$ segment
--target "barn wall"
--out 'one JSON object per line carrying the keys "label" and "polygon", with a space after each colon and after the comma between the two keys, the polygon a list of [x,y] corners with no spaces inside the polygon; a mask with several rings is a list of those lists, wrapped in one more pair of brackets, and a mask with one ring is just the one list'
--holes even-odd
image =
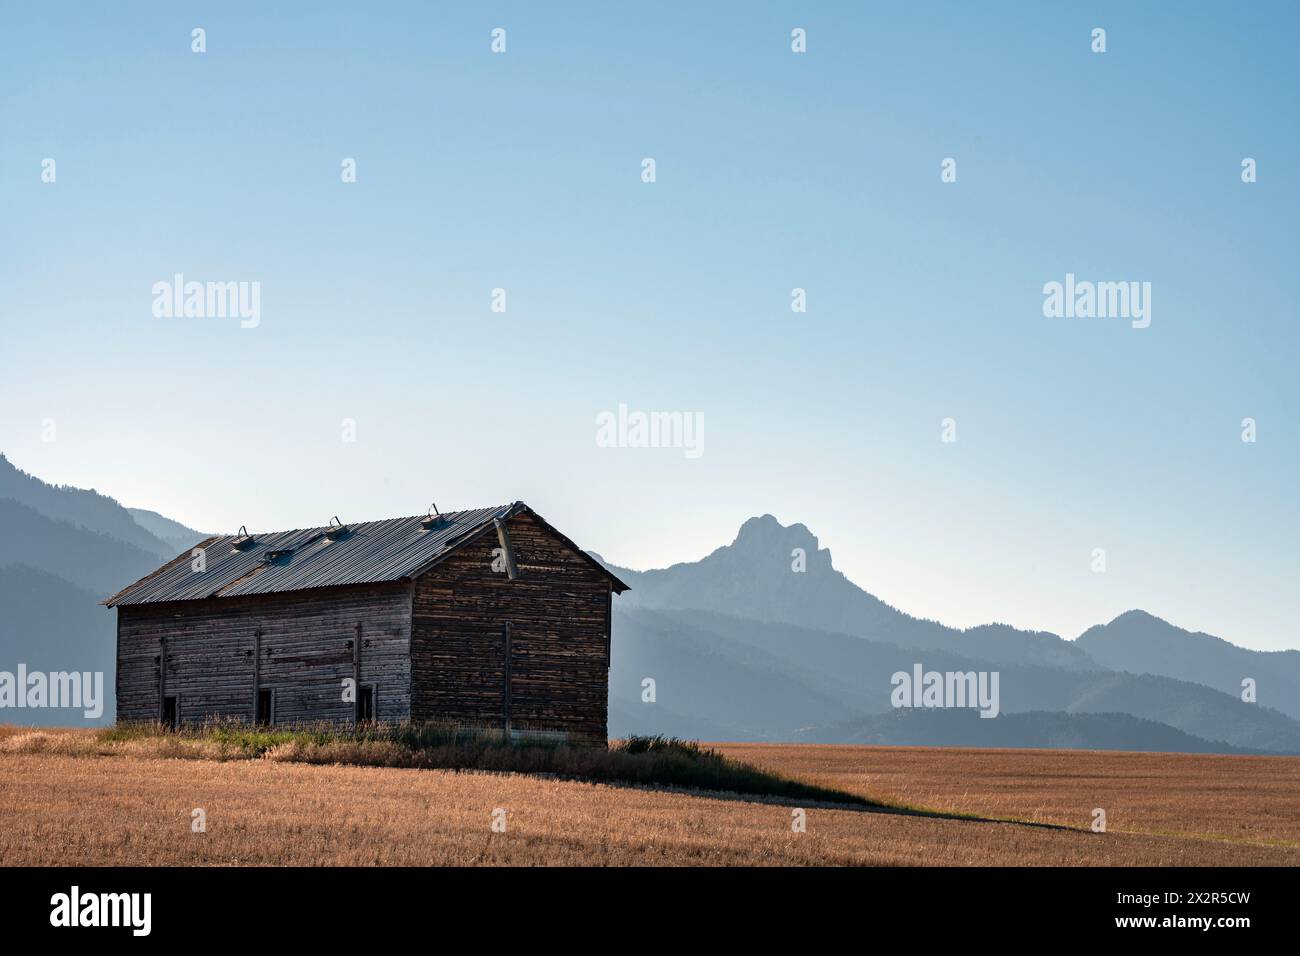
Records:
{"label": "barn wall", "polygon": [[358,622],[362,625],[361,684],[376,684],[376,718],[396,721],[410,718],[410,584],[321,589],[291,594],[119,607],[117,686],[118,720],[156,720],[160,715],[159,664],[162,637],[167,637],[166,694],[178,694],[181,720],[188,722],[217,717],[251,720],[254,715],[254,649],[261,629],[260,687],[274,689],[275,722],[328,720],[343,723],[352,721],[353,705],[342,700],[342,681],[353,676],[353,642]]}
{"label": "barn wall", "polygon": [[519,573],[514,581],[491,567],[498,538],[492,529],[415,581],[412,618],[412,714],[416,720],[443,720],[503,728],[505,709],[505,622],[511,622],[511,723],[515,730],[565,731],[578,738],[604,742],[607,733],[609,579],[529,514],[520,514],[507,522]]}

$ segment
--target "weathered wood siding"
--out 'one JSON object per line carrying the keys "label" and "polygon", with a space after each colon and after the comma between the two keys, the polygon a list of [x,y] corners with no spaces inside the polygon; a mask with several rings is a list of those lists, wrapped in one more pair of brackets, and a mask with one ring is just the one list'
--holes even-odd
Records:
{"label": "weathered wood siding", "polygon": [[505,726],[506,622],[511,623],[510,718],[514,730],[564,731],[578,739],[604,742],[607,730],[610,579],[526,512],[506,521],[517,566],[517,578],[510,580],[504,570],[492,571],[493,550],[499,547],[496,533],[491,529],[415,581],[412,611],[412,717],[417,720],[446,720],[499,728]]}
{"label": "weathered wood siding", "polygon": [[404,582],[395,584],[329,588],[275,595],[119,607],[117,682],[118,719],[123,720],[155,720],[159,718],[162,656],[165,638],[165,693],[178,695],[181,721],[191,722],[213,717],[253,720],[255,712],[255,652],[260,645],[258,684],[273,691],[275,723],[324,720],[345,723],[353,720],[353,705],[342,700],[342,681],[354,675],[354,642],[360,625],[360,685],[374,684],[377,720],[397,721],[410,719],[410,635],[411,585]]}

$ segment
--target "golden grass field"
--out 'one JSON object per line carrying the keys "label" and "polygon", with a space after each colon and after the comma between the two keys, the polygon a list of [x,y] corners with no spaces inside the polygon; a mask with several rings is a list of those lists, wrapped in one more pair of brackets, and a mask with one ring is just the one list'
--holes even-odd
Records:
{"label": "golden grass field", "polygon": [[[300,764],[260,760],[185,760],[143,756],[78,756],[0,751],[0,860],[9,865],[376,865],[554,864],[567,865],[1300,865],[1300,758],[1222,757],[1065,751],[996,751],[791,745],[715,744],[729,755],[812,782],[917,806],[1066,825],[1069,829],[809,807],[806,833],[792,833],[789,804],[502,774]],[[1107,808],[1109,833],[1090,833],[1092,807]],[[191,832],[191,810],[206,809],[207,832]],[[506,809],[506,833],[491,832],[493,809]],[[0,727],[0,743],[20,731]]]}
{"label": "golden grass field", "polygon": [[1300,853],[1300,757],[1234,756],[1063,750],[1004,750],[816,745],[718,744],[716,748],[729,756],[809,782],[897,803],[985,816],[1007,817],[1084,828],[1090,827],[1094,807],[1106,810],[1108,831],[1177,836],[1283,847]]}

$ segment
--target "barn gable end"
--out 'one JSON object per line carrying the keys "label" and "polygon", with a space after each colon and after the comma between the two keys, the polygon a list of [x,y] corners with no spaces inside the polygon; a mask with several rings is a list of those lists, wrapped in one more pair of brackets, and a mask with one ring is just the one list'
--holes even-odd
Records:
{"label": "barn gable end", "polygon": [[488,532],[415,580],[412,610],[412,717],[417,720],[449,718],[469,723],[503,727],[507,719],[516,731],[561,731],[580,737],[604,739],[606,732],[611,596],[610,576],[532,512],[523,512],[503,522],[517,571],[513,581],[505,568],[507,551],[498,532]]}

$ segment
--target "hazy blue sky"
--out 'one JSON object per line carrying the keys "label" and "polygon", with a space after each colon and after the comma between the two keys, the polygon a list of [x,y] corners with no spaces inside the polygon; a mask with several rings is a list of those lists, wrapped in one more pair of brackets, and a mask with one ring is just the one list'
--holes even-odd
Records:
{"label": "hazy blue sky", "polygon": [[[0,16],[0,452],[44,479],[92,487],[207,530],[282,528],[474,506],[524,499],[583,545],[637,569],[697,558],[731,539],[745,517],[765,512],[810,526],[849,577],[900,608],[960,626],[996,620],[1073,635],[1134,606],[1253,647],[1300,647],[1296,246],[1300,104],[1294,4],[1022,4],[298,4],[288,13],[260,4],[6,5]],[[1070,272],[1083,279],[1152,282],[1151,322],[1044,318],[1042,286]],[[261,325],[242,330],[237,319],[153,317],[151,286],[178,273],[197,280],[261,282]],[[704,451],[596,447],[596,415],[618,408],[702,414]],[[489,52],[492,28],[507,29],[507,53]],[[1258,160],[1258,183],[1241,183],[1242,158]],[[807,29],[808,53],[790,52],[793,27]],[[207,53],[191,53],[191,28],[207,29]],[[1107,53],[1090,52],[1090,30],[1107,29]],[[957,183],[939,182],[944,157],[957,159]],[[807,289],[808,312],[790,311],[793,287]],[[1239,440],[1245,416],[1258,420],[1258,442]],[[957,443],[939,441],[943,418],[957,420]],[[357,159],[358,182],[340,181],[343,158]],[[488,308],[495,287],[507,289],[507,313]],[[657,160],[657,182],[641,182],[642,158]],[[57,161],[57,182],[41,183],[42,159]],[[341,441],[342,419],[356,419],[356,442]],[[1090,569],[1096,547],[1106,549],[1107,573]]]}

